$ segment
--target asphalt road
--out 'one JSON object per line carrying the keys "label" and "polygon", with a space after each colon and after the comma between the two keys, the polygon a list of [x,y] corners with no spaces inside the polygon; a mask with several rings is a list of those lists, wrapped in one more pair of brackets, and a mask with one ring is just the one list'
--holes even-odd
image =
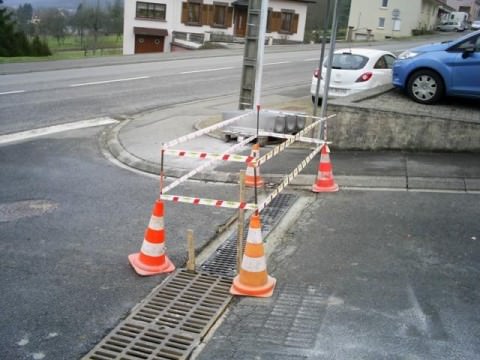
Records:
{"label": "asphalt road", "polygon": [[[188,57],[184,54],[167,54],[163,56],[134,56],[94,60],[83,60],[24,66],[23,72],[19,71],[20,65],[6,64],[0,66],[0,105],[0,135],[52,125],[105,116],[121,118],[144,111],[174,104],[232,94],[239,94],[243,52],[236,50],[209,51],[198,52]],[[308,95],[312,72],[317,67],[320,50],[319,45],[301,45],[301,46],[273,48],[265,53],[262,90],[272,92],[294,86],[303,86],[304,95]],[[422,43],[451,38],[453,34],[440,34],[435,38],[424,38],[411,41],[396,41],[356,45],[354,46],[373,46],[397,52]],[[337,47],[348,46],[339,43]]]}
{"label": "asphalt road", "polygon": [[[140,175],[116,166],[103,157],[98,141],[102,128],[91,128],[6,146],[0,146],[0,268],[2,275],[0,279],[0,359],[8,360],[33,359],[78,359],[92,348],[130,309],[144,298],[165,276],[141,278],[130,267],[126,256],[140,250],[154,202],[158,195],[158,179]],[[169,205],[165,213],[167,254],[178,267],[184,265],[186,257],[186,232],[188,228],[194,229],[197,247],[202,248],[214,235],[218,227],[232,215],[232,211],[199,206],[194,212],[189,205]],[[229,197],[236,189],[230,185],[211,185],[196,183],[180,190],[189,193],[195,192],[212,197],[215,190]]]}

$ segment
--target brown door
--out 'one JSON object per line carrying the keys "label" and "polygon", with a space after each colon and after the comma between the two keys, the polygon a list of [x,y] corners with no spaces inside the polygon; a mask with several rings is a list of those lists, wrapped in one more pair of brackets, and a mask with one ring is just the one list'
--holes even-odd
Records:
{"label": "brown door", "polygon": [[164,37],[158,36],[141,35],[137,34],[135,37],[135,53],[142,53],[163,52],[164,50]]}
{"label": "brown door", "polygon": [[245,37],[246,33],[247,15],[247,8],[243,8],[237,7],[235,8],[234,27],[234,35],[238,37]]}

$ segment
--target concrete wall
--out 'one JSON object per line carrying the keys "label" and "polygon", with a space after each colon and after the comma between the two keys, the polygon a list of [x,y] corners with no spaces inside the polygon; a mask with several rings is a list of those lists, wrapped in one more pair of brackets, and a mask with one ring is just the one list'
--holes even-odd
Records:
{"label": "concrete wall", "polygon": [[332,143],[332,148],[347,150],[389,150],[442,151],[465,151],[480,152],[480,113],[475,105],[469,106],[468,101],[464,107],[437,105],[419,105],[389,86],[385,86],[355,96],[333,100],[329,103],[328,114],[338,114],[328,124],[328,138]]}

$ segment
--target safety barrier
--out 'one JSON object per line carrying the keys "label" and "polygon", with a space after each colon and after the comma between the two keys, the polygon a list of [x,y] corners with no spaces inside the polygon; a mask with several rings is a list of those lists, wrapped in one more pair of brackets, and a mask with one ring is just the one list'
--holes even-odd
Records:
{"label": "safety barrier", "polygon": [[[268,297],[272,295],[276,280],[268,275],[261,233],[260,212],[274,200],[310,162],[321,151],[321,158],[316,181],[311,190],[315,192],[337,191],[338,187],[334,181],[329,156],[328,143],[325,136],[323,140],[306,137],[308,132],[323,124],[326,131],[326,121],[336,115],[331,115],[324,118],[273,110],[262,110],[262,112],[311,118],[312,123],[294,135],[260,131],[259,127],[260,107],[257,105],[257,125],[256,134],[245,139],[223,152],[212,152],[172,149],[173,146],[192,140],[252,115],[253,111],[248,112],[165,143],[161,148],[160,192],[140,252],[129,256],[130,263],[139,275],[149,275],[172,271],[174,267],[165,254],[163,223],[163,205],[162,200],[183,203],[233,209],[239,209],[239,222],[243,217],[243,211],[248,210],[254,211],[250,221],[250,226],[243,258],[238,264],[238,273],[233,282],[230,292],[236,295]],[[170,191],[196,174],[218,161],[238,162],[247,164],[247,174],[241,172],[239,201],[166,194]],[[283,178],[280,184],[259,203],[256,188],[264,185],[260,175],[260,166],[279,154],[298,141],[318,145],[290,173]],[[207,161],[190,171],[164,188],[164,155],[169,155],[182,158],[192,158]],[[258,142],[254,146],[250,155],[239,155],[234,152],[261,136],[280,138],[286,140],[262,156],[260,156]],[[243,190],[245,185],[253,186],[255,191],[254,203],[244,201]],[[240,260],[242,240],[237,242],[237,260]],[[239,239],[243,239],[243,226],[239,226]],[[190,241],[189,254],[194,254],[193,246]],[[190,269],[195,259],[189,259]],[[190,239],[194,236],[191,232]]]}

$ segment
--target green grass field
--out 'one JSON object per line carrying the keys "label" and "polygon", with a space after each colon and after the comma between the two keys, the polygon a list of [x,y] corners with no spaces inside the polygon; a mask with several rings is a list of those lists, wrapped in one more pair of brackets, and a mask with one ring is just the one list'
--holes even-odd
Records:
{"label": "green grass field", "polygon": [[79,59],[87,57],[95,57],[104,56],[121,55],[123,42],[122,37],[118,37],[115,35],[111,35],[107,36],[99,36],[97,40],[96,50],[94,54],[93,49],[93,36],[84,37],[83,45],[79,36],[67,36],[59,42],[54,37],[47,37],[46,41],[52,53],[52,56],[38,57],[0,57],[0,63],[28,62],[41,61],[58,60]]}

